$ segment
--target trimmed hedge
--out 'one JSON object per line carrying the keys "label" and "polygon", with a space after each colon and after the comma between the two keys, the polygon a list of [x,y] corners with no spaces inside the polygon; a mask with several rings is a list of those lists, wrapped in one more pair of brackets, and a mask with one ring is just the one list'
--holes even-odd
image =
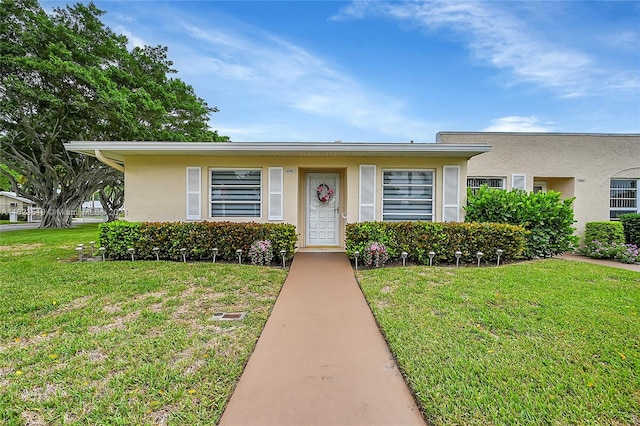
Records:
{"label": "trimmed hedge", "polygon": [[623,226],[625,239],[627,244],[634,244],[640,247],[640,214],[630,213],[632,214],[624,214],[619,217],[621,222]]}
{"label": "trimmed hedge", "polygon": [[476,254],[479,250],[484,253],[482,262],[494,262],[497,258],[496,249],[505,250],[501,258],[514,260],[523,258],[526,248],[526,238],[528,233],[523,227],[505,224],[487,223],[448,223],[426,222],[363,222],[346,224],[346,249],[350,257],[355,250],[363,253],[366,246],[373,241],[386,245],[390,260],[398,260],[403,251],[407,252],[409,260],[424,264],[429,264],[428,253],[433,250],[436,254],[434,261],[441,263],[455,263],[456,259],[454,253],[458,250],[462,252],[461,261],[466,262],[477,262]]}
{"label": "trimmed hedge", "polygon": [[589,222],[585,224],[584,243],[588,244],[594,241],[598,241],[602,243],[625,243],[625,237],[622,223],[618,222],[602,221],[600,222]]}
{"label": "trimmed hedge", "polygon": [[279,259],[281,250],[286,250],[288,259],[292,258],[296,247],[297,237],[295,226],[289,224],[217,222],[136,222],[116,221],[100,224],[100,245],[106,249],[106,255],[112,259],[130,259],[127,248],[134,248],[136,259],[156,259],[152,250],[155,246],[160,248],[159,255],[161,259],[178,260],[182,258],[180,248],[187,248],[187,260],[212,260],[213,248],[218,248],[217,259],[233,261],[237,259],[235,250],[243,249],[243,257],[247,257],[251,246],[256,240],[271,240],[275,257]]}
{"label": "trimmed hedge", "polygon": [[534,193],[516,189],[509,191],[498,189],[489,188],[485,185],[474,194],[469,189],[465,218],[465,222],[480,222],[503,223],[522,226],[530,232],[527,237],[527,247],[526,256],[530,258],[537,257],[549,257],[569,251],[578,241],[578,237],[572,235],[575,230],[572,226],[575,221],[572,205],[575,198],[562,199],[559,192],[551,191]]}

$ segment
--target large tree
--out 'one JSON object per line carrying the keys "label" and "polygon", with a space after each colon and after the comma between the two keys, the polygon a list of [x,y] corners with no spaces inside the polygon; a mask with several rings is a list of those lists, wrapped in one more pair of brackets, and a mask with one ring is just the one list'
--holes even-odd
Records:
{"label": "large tree", "polygon": [[[38,203],[45,211],[40,227],[65,227],[71,224],[72,214],[90,194],[101,188],[113,188],[123,181],[122,174],[90,157],[67,152],[62,145],[71,140],[225,141],[229,139],[208,128],[209,115],[217,110],[195,95],[193,88],[179,79],[168,77],[175,71],[167,57],[167,48],[160,46],[128,49],[126,37],[114,33],[100,21],[103,12],[90,3],[55,9],[51,15],[45,13],[36,0],[0,0],[0,138],[1,174],[11,181],[11,188]],[[20,183],[14,176],[21,176]]]}

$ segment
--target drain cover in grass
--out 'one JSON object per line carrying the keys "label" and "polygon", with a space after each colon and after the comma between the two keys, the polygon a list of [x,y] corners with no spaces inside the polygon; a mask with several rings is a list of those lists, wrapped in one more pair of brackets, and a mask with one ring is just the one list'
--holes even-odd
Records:
{"label": "drain cover in grass", "polygon": [[245,312],[227,313],[218,312],[213,315],[212,319],[215,320],[242,320],[245,318],[246,314]]}

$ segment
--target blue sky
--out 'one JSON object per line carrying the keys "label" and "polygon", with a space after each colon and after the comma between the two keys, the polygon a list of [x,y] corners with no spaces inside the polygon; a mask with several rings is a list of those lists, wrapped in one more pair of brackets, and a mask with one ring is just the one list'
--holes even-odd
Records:
{"label": "blue sky", "polygon": [[[463,2],[453,1],[96,1],[96,5],[107,12],[102,20],[116,32],[128,36],[131,45],[166,45],[179,77],[193,86],[198,95],[221,111],[212,115],[211,126],[234,141],[260,141],[433,142],[438,131],[502,131],[640,133],[640,2],[554,1]],[[61,2],[42,1],[45,9]]]}

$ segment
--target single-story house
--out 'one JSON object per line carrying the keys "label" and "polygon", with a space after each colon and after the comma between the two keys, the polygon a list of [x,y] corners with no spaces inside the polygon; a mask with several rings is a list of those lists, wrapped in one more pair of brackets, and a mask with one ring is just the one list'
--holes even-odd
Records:
{"label": "single-story house", "polygon": [[490,151],[489,144],[393,143],[299,143],[231,142],[211,143],[159,142],[87,142],[77,141],[66,144],[68,150],[94,156],[125,172],[125,219],[133,221],[245,221],[289,223],[297,226],[300,248],[344,248],[344,225],[349,222],[380,220],[458,221],[463,219],[466,196],[466,166],[470,157]]}
{"label": "single-story house", "polygon": [[553,190],[561,193],[564,198],[576,197],[573,204],[578,236],[582,235],[586,222],[614,220],[624,213],[640,213],[640,134],[577,134],[555,133],[501,133],[479,132],[439,132],[436,139],[440,143],[465,144],[487,143],[492,146],[491,151],[471,158],[467,166],[467,185],[473,189],[485,184],[493,187],[507,189],[517,188],[529,191],[542,191]]}
{"label": "single-story house", "polygon": [[16,192],[0,191],[0,213],[9,215],[10,220],[17,221],[18,215],[30,217],[31,209],[36,203],[26,198],[18,196]]}
{"label": "single-story house", "polygon": [[389,221],[412,220],[441,221],[460,221],[464,219],[467,186],[475,188],[483,184],[506,189],[519,188],[531,191],[557,190],[567,197],[577,197],[574,204],[579,234],[587,221],[614,219],[623,212],[638,211],[640,204],[638,186],[640,182],[640,135],[439,132],[436,143],[302,143],[243,142],[239,143],[119,142],[74,141],[65,145],[67,150],[91,155],[125,172],[125,219],[133,221],[234,221],[281,222],[295,224],[300,235],[299,248],[344,248],[344,224],[351,222],[376,220]]}

